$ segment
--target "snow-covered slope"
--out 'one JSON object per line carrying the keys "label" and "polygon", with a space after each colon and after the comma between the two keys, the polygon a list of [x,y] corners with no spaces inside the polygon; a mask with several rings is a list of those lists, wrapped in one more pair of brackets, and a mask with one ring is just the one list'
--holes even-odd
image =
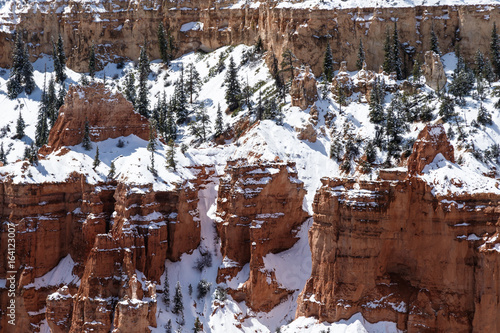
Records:
{"label": "snow-covered slope", "polygon": [[[148,169],[151,154],[146,148],[147,142],[134,136],[94,143],[92,151],[86,151],[80,146],[68,147],[71,151],[61,157],[55,152],[35,165],[23,167],[23,152],[34,140],[38,108],[46,68],[49,76],[53,71],[51,57],[43,57],[34,64],[37,90],[29,96],[22,94],[16,100],[9,100],[6,95],[6,83],[10,70],[0,70],[0,96],[3,112],[0,122],[0,141],[8,155],[8,164],[0,168],[1,177],[12,177],[14,182],[30,182],[37,183],[62,181],[74,171],[86,174],[88,182],[106,181],[112,160],[116,167],[117,178],[121,181],[136,184],[153,184],[156,190],[170,189],[181,180],[197,177],[189,167],[195,165],[215,165],[216,175],[221,175],[228,160],[247,157],[250,161],[279,159],[296,162],[299,178],[304,182],[307,193],[304,207],[311,215],[313,198],[322,177],[350,176],[368,179],[377,177],[377,168],[366,174],[362,174],[354,168],[347,174],[340,172],[339,163],[330,158],[330,147],[346,124],[350,124],[353,137],[359,138],[359,148],[363,152],[368,141],[375,137],[375,127],[369,120],[368,104],[358,102],[358,95],[353,95],[348,106],[340,109],[331,92],[322,88],[324,95],[317,103],[319,118],[314,128],[317,134],[317,142],[298,140],[296,130],[309,124],[309,110],[291,107],[289,95],[282,107],[284,114],[283,126],[271,120],[265,120],[223,145],[217,145],[210,141],[200,144],[185,125],[180,127],[176,147],[177,172],[167,169],[165,164],[168,147],[159,141],[155,159],[158,176],[154,177]],[[237,303],[228,297],[223,308],[213,306],[213,294],[217,269],[223,262],[218,246],[215,242],[213,224],[218,184],[215,176],[213,183],[201,192],[199,206],[202,229],[202,242],[200,248],[214,250],[213,265],[200,273],[192,267],[201,254],[197,251],[183,256],[181,262],[167,263],[170,285],[182,280],[185,310],[186,328],[193,326],[195,318],[199,317],[207,332],[270,332],[283,325],[282,332],[318,332],[328,329],[332,332],[396,332],[395,324],[389,323],[369,324],[358,314],[348,321],[330,325],[320,324],[313,319],[300,318],[290,323],[294,319],[297,297],[310,274],[311,262],[307,234],[311,221],[305,223],[299,233],[300,241],[290,250],[277,254],[270,254],[264,258],[266,269],[275,271],[278,282],[295,293],[269,313],[254,313],[242,303]],[[239,64],[250,47],[241,45],[236,47],[224,47],[210,53],[191,53],[173,61],[172,66],[166,71],[158,61],[152,63],[152,72],[149,78],[151,105],[164,93],[169,97],[173,95],[176,81],[181,76],[181,68],[193,63],[203,79],[203,86],[190,109],[195,109],[202,101],[206,107],[213,129],[218,105],[226,109],[223,84],[226,70],[218,74],[213,70],[222,54],[227,67],[230,56]],[[455,190],[448,178],[451,174],[474,187],[461,187],[459,191],[500,193],[498,180],[483,175],[499,168],[498,161],[476,158],[470,149],[461,148],[457,137],[451,140],[455,147],[455,156],[461,165],[437,159],[424,170],[423,178],[433,186],[436,194],[453,194]],[[463,129],[468,135],[467,142],[481,152],[500,142],[500,113],[493,107],[497,99],[488,94],[482,104],[492,113],[493,125],[476,127],[471,126],[471,120],[476,118],[479,101],[467,96],[465,106],[456,109],[465,122]],[[239,66],[239,79],[253,88],[252,104],[256,104],[260,93],[266,94],[273,89],[274,84],[262,57]],[[123,87],[125,74],[135,70],[132,62],[119,69],[115,64],[108,65],[96,75],[99,81],[106,74],[108,88],[118,91]],[[153,332],[161,332],[170,318],[174,323],[176,318],[160,300],[157,313],[159,326]],[[201,278],[213,283],[210,295],[201,300],[196,300],[196,285]],[[245,107],[235,115],[222,114],[226,126],[231,127],[249,116],[249,110]],[[411,144],[425,124],[421,122],[414,122],[404,136],[406,144]],[[25,138],[14,139],[16,121],[20,113],[27,124]],[[439,100],[427,86],[421,94],[430,96],[429,105],[437,108],[433,111],[436,119]],[[448,76],[453,71],[456,61],[453,53],[443,56]],[[66,84],[76,84],[80,75],[68,69]],[[244,269],[231,283],[237,285],[248,278],[248,270]],[[102,163],[93,171],[92,164],[98,146]],[[381,165],[386,159],[386,152],[378,151],[374,165]],[[289,262],[300,258],[301,266],[291,267]],[[333,119],[333,127],[326,126],[325,115]],[[445,123],[445,130],[454,129],[454,124]],[[194,288],[193,295],[189,296],[189,284]],[[385,102],[389,103],[394,95],[387,95]],[[124,141],[124,147],[118,147],[118,140]],[[60,266],[53,274],[60,276]],[[185,152],[181,152],[181,145],[188,147]],[[403,5],[412,3],[400,1],[395,3]],[[67,260],[59,265],[69,266]]]}

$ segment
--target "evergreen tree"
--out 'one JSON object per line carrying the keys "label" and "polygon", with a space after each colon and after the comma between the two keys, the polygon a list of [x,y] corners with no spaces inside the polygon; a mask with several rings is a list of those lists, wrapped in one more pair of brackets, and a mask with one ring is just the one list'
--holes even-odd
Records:
{"label": "evergreen tree", "polygon": [[136,95],[135,80],[135,76],[133,72],[129,72],[126,74],[125,81],[124,94],[126,99],[132,103],[134,106],[136,102]]}
{"label": "evergreen tree", "polygon": [[169,269],[165,268],[165,280],[163,286],[163,301],[166,306],[167,309],[169,309],[170,305],[170,292],[168,274],[168,270]]}
{"label": "evergreen tree", "polygon": [[36,146],[40,147],[47,143],[48,139],[49,129],[47,123],[47,99],[46,82],[46,78],[45,78],[39,106],[38,117],[36,127],[35,136],[35,140]]}
{"label": "evergreen tree", "polygon": [[483,72],[485,69],[486,62],[484,56],[480,50],[477,50],[475,56],[474,64],[475,66],[475,71],[474,71],[477,78],[481,78],[479,79],[485,78],[485,73]]}
{"label": "evergreen tree", "polygon": [[155,151],[151,151],[150,164],[148,167],[148,169],[152,174],[155,177],[159,176],[158,175],[155,165]]}
{"label": "evergreen tree", "polygon": [[169,148],[166,154],[166,164],[167,168],[172,170],[175,171],[176,171],[175,151],[175,145],[173,140],[171,139],[168,143]]}
{"label": "evergreen tree", "polygon": [[232,57],[230,59],[228,70],[225,79],[225,83],[226,89],[225,98],[228,105],[230,111],[233,111],[239,107],[240,98],[241,94],[241,90],[240,85],[238,81],[238,75],[236,66]]}
{"label": "evergreen tree", "polygon": [[394,24],[394,29],[392,42],[393,42],[392,48],[393,48],[392,54],[393,60],[392,58],[393,69],[396,73],[398,81],[403,79],[403,75],[402,68],[403,65],[400,53],[400,47],[401,49],[399,38],[399,33],[398,31],[396,21]]}
{"label": "evergreen tree", "polygon": [[490,57],[494,72],[497,77],[500,77],[500,42],[498,34],[497,35],[496,23],[494,22],[491,36],[490,49]]}
{"label": "evergreen tree", "polygon": [[200,323],[199,317],[196,317],[196,319],[194,323],[193,332],[193,333],[202,332],[203,330],[201,322]]}
{"label": "evergreen tree", "polygon": [[215,134],[214,132],[215,137],[219,137],[223,132],[224,125],[223,120],[222,112],[220,106],[220,104],[218,104],[217,114],[216,118],[215,127]]}
{"label": "evergreen tree", "polygon": [[185,90],[184,77],[184,71],[182,66],[181,68],[181,74],[178,80],[175,85],[173,103],[171,103],[171,107],[172,107],[177,119],[177,124],[182,124],[186,122],[188,118],[187,99]]}
{"label": "evergreen tree", "polygon": [[5,152],[4,148],[4,144],[2,141],[0,144],[0,161],[4,166],[7,165],[7,154]]}
{"label": "evergreen tree", "polygon": [[139,84],[139,90],[138,97],[136,103],[136,110],[142,115],[149,118],[149,95],[148,78],[150,71],[151,73],[149,58],[148,60],[145,44],[141,49],[138,66]]}
{"label": "evergreen tree", "polygon": [[96,152],[93,163],[93,170],[94,170],[99,166],[101,161],[100,162],[99,155],[99,148],[97,145]]}
{"label": "evergreen tree", "polygon": [[431,33],[430,46],[430,50],[439,55],[441,55],[441,52],[440,52],[438,39],[432,26]]}
{"label": "evergreen tree", "polygon": [[495,79],[495,74],[492,67],[491,61],[487,58],[486,58],[485,62],[485,66],[483,72],[484,77],[490,85]]}
{"label": "evergreen tree", "polygon": [[96,67],[96,62],[95,47],[93,43],[90,49],[89,58],[88,69],[89,67],[89,74],[92,80],[93,81],[95,77]]}
{"label": "evergreen tree", "polygon": [[171,62],[171,60],[175,59],[175,55],[177,51],[177,46],[173,37],[170,30],[167,31],[168,48],[169,52],[168,51],[169,63]]}
{"label": "evergreen tree", "polygon": [[369,111],[370,109],[369,115],[370,121],[375,124],[379,124],[384,121],[385,117],[383,106],[383,103],[385,96],[383,84],[378,77],[376,77],[370,94]]}
{"label": "evergreen tree", "polygon": [[386,164],[392,165],[391,158],[399,158],[399,154],[401,153],[401,146],[403,138],[402,136],[407,129],[407,125],[401,115],[401,98],[398,93],[392,100],[387,110],[386,124],[385,128],[385,132],[387,139],[387,152],[388,152]]}
{"label": "evergreen tree", "polygon": [[82,73],[80,77],[79,84],[82,86],[87,86],[89,85],[89,81],[86,75]]}
{"label": "evergreen tree", "polygon": [[30,150],[30,152],[28,160],[30,164],[35,166],[38,165],[38,150],[34,143],[31,143]]}
{"label": "evergreen tree", "polygon": [[451,119],[456,116],[455,108],[455,104],[453,99],[447,96],[443,96],[441,100],[441,104],[439,108],[439,116],[442,117],[443,121],[447,122]]}
{"label": "evergreen tree", "polygon": [[281,67],[283,72],[289,71],[290,73],[290,83],[294,78],[294,65],[298,60],[296,56],[294,54],[290,49],[286,49],[283,53],[282,55],[283,59],[281,63]]}
{"label": "evergreen tree", "polygon": [[177,135],[177,128],[175,120],[175,116],[173,110],[173,109],[170,105],[166,110],[165,129],[164,136],[167,141],[167,142],[171,140],[173,141],[176,139]]}
{"label": "evergreen tree", "polygon": [[284,83],[284,80],[280,72],[279,73],[279,68],[278,61],[274,53],[271,54],[271,59],[270,72],[275,82],[276,89],[278,92],[279,97],[284,100],[285,99],[286,91],[286,87]]}
{"label": "evergreen tree", "polygon": [[459,99],[459,101],[463,103],[465,96],[469,94],[472,89],[474,85],[474,74],[466,67],[468,66],[463,66],[458,72],[452,75],[452,81],[448,89],[450,93]]}
{"label": "evergreen tree", "polygon": [[14,35],[14,45],[12,53],[12,65],[9,79],[7,83],[7,94],[10,99],[14,99],[21,93],[23,89],[22,85],[23,81],[23,68],[27,60],[26,57],[24,45],[20,31]]}
{"label": "evergreen tree", "polygon": [[264,48],[263,41],[260,35],[259,35],[255,43],[255,52],[260,54],[264,52]]}
{"label": "evergreen tree", "polygon": [[478,124],[486,126],[488,125],[492,125],[493,123],[491,114],[489,113],[483,105],[481,102],[478,112],[477,119],[476,119]]}
{"label": "evergreen tree", "polygon": [[170,58],[168,52],[168,42],[165,33],[163,22],[160,22],[159,25],[157,33],[158,43],[159,48],[160,56],[162,60],[166,65],[170,65]]}
{"label": "evergreen tree", "polygon": [[65,81],[67,77],[65,73],[66,58],[64,48],[64,43],[61,35],[59,34],[57,43],[57,47],[56,49],[57,53],[58,61],[60,65],[61,66],[59,71],[56,71],[56,78],[57,82],[61,83]]}
{"label": "evergreen tree", "polygon": [[24,137],[25,133],[24,131],[26,126],[23,118],[21,112],[19,112],[19,116],[17,120],[16,127],[16,133],[15,138],[20,139],[21,139]]}
{"label": "evergreen tree", "polygon": [[414,62],[413,71],[412,69],[413,82],[420,82],[420,79],[422,75],[421,68],[421,66],[418,60],[415,60]]}
{"label": "evergreen tree", "polygon": [[175,292],[173,300],[173,307],[172,312],[175,314],[179,314],[183,313],[184,308],[183,304],[183,300],[180,282],[178,281],[175,288]]}
{"label": "evergreen tree", "polygon": [[56,43],[52,42],[53,50],[53,61],[54,69],[56,77],[56,81],[61,83],[66,79],[66,75],[64,70],[64,66],[61,62],[61,58],[65,60],[64,50],[62,50],[63,54],[60,58],[59,51],[59,40],[60,40],[62,44],[62,38],[59,34],[58,44],[56,46]]}
{"label": "evergreen tree", "polygon": [[393,69],[394,66],[392,62],[393,58],[393,54],[392,56],[393,51],[391,37],[388,30],[387,29],[386,33],[384,45],[384,56],[383,69],[386,73],[390,73],[394,70]]}
{"label": "evergreen tree", "polygon": [[57,118],[58,114],[56,107],[57,107],[57,99],[55,87],[55,82],[53,77],[51,76],[50,81],[49,79],[48,91],[47,89],[45,104],[46,102],[47,117],[49,121],[50,127],[51,128],[52,128]]}
{"label": "evergreen tree", "polygon": [[191,134],[195,136],[195,137],[203,142],[206,141],[207,137],[209,134],[210,118],[207,113],[203,101],[198,108],[196,113],[195,120],[190,123],[190,128]]}
{"label": "evergreen tree", "polygon": [[113,160],[110,165],[110,169],[108,174],[107,177],[109,179],[113,179],[115,177],[116,171],[116,167]]}
{"label": "evergreen tree", "polygon": [[148,151],[155,152],[156,150],[156,140],[155,131],[155,127],[152,121],[150,121],[149,132],[149,139],[148,143],[147,148]]}
{"label": "evergreen tree", "polygon": [[219,53],[219,58],[216,66],[218,75],[219,74],[226,68],[225,63],[224,53],[220,52],[222,53]]}
{"label": "evergreen tree", "polygon": [[55,100],[56,110],[58,111],[63,104],[67,93],[65,87],[63,83],[60,87],[58,95],[56,102]]}
{"label": "evergreen tree", "polygon": [[343,84],[339,82],[337,82],[336,90],[335,99],[339,106],[339,111],[341,114],[342,110],[342,106],[346,106],[347,104],[347,100]]}
{"label": "evergreen tree", "polygon": [[92,149],[92,145],[91,143],[90,136],[89,123],[87,119],[85,121],[83,138],[82,141],[82,147],[86,150],[88,151]]}
{"label": "evergreen tree", "polygon": [[29,54],[27,49],[26,46],[24,51],[25,55],[25,60],[23,64],[22,70],[22,74],[24,83],[24,89],[27,95],[29,95],[35,90],[36,86],[36,84],[34,80],[33,70],[33,66],[29,60]]}
{"label": "evergreen tree", "polygon": [[365,53],[363,45],[361,39],[360,40],[358,51],[358,55],[357,59],[356,66],[358,70],[361,70],[365,61]]}
{"label": "evergreen tree", "polygon": [[196,67],[191,63],[187,65],[187,69],[186,91],[190,97],[190,102],[192,105],[193,101],[193,95],[197,95],[201,87],[201,80],[200,75],[196,69]]}
{"label": "evergreen tree", "polygon": [[172,333],[172,323],[170,318],[167,323],[165,329],[166,327],[166,333]]}
{"label": "evergreen tree", "polygon": [[331,48],[329,43],[328,42],[326,49],[324,57],[323,72],[327,81],[331,82],[333,78],[334,69],[333,68],[333,57]]}

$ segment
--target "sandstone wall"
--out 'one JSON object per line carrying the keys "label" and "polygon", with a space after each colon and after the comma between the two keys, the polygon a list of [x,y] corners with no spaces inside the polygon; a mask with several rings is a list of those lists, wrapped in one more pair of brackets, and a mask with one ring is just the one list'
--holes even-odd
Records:
{"label": "sandstone wall", "polygon": [[[88,71],[88,54],[92,43],[96,44],[98,56],[107,61],[118,61],[123,58],[138,59],[139,48],[146,41],[152,58],[159,58],[156,35],[159,22],[163,21],[166,27],[170,28],[179,46],[178,55],[197,49],[210,50],[226,45],[253,44],[258,36],[262,37],[266,48],[275,52],[279,59],[286,48],[290,48],[303,63],[310,65],[317,76],[321,72],[324,52],[327,43],[331,44],[335,62],[346,60],[349,70],[354,70],[360,39],[365,46],[368,69],[378,70],[383,61],[383,47],[386,31],[394,28],[393,17],[398,23],[401,42],[405,44],[407,70],[411,71],[411,58],[417,56],[423,64],[423,53],[430,48],[430,31],[433,25],[443,53],[453,51],[456,41],[460,39],[461,53],[470,60],[478,49],[487,55],[492,24],[500,18],[499,6],[420,6],[405,8],[362,8],[329,10],[307,9],[285,9],[275,8],[272,2],[263,3],[257,8],[228,9],[232,2],[186,1],[177,3],[166,1],[142,1],[135,6],[123,1],[113,0],[102,4],[108,12],[92,13],[79,2],[67,1],[72,7],[71,13],[56,13],[57,5],[46,13],[40,10],[21,14],[18,29],[25,30],[25,39],[32,43],[31,54],[52,53],[51,39],[61,33],[65,40],[66,53],[69,57],[68,66],[78,71]],[[5,33],[0,33],[0,66],[5,67],[10,63],[10,40]],[[203,31],[180,32],[181,25],[189,22],[203,22]]]}

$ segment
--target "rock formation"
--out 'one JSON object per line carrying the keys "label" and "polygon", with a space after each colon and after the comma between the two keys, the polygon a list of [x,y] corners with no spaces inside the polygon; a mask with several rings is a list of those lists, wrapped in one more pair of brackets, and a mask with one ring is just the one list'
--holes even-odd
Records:
{"label": "rock formation", "polygon": [[47,321],[52,333],[67,333],[68,329],[71,325],[71,318],[73,306],[73,298],[67,286],[62,286],[64,287],[59,288],[55,293],[51,294],[47,297],[47,304],[46,317]]}
{"label": "rock formation", "polygon": [[338,95],[338,89],[342,89],[343,93],[348,97],[352,95],[353,91],[353,83],[349,73],[347,71],[347,62],[343,61],[340,66],[339,70],[337,74],[332,81],[331,90],[334,95]]}
{"label": "rock formation", "polygon": [[246,160],[237,160],[228,163],[225,176],[220,179],[217,212],[218,219],[217,227],[221,240],[221,251],[226,263],[224,268],[219,269],[218,281],[223,282],[234,277],[246,263],[250,263],[250,275],[248,281],[240,289],[232,291],[233,297],[240,301],[245,300],[250,307],[257,311],[269,311],[291,292],[279,286],[272,271],[265,271],[263,257],[269,253],[276,253],[290,248],[297,240],[294,234],[307,217],[307,213],[302,209],[302,204],[305,193],[302,182],[297,179],[294,163],[262,163],[258,165],[248,165]]}
{"label": "rock formation", "polygon": [[291,89],[290,88],[291,102],[292,106],[299,106],[303,110],[304,110],[311,106],[318,99],[318,95],[316,83],[316,80],[313,73],[310,72],[310,68],[306,67],[305,69],[300,71],[298,75],[293,79]]}
{"label": "rock formation", "polygon": [[426,165],[432,162],[437,154],[442,154],[444,158],[454,163],[454,147],[450,144],[443,126],[439,124],[434,125],[428,124],[419,134],[414,144],[412,153],[408,159],[408,174],[420,174]]}
{"label": "rock formation", "polygon": [[[495,5],[433,6],[421,6],[394,8],[338,8],[331,10],[300,8],[278,8],[272,3],[234,8],[228,5],[237,2],[233,0],[221,4],[198,0],[187,2],[154,1],[150,0],[133,3],[116,0],[103,2],[96,6],[92,3],[71,0],[65,3],[70,12],[58,10],[60,6],[32,6],[22,3],[18,6],[27,8],[14,14],[4,14],[4,28],[14,31],[14,22],[20,21],[18,29],[25,31],[25,39],[32,44],[30,55],[52,54],[51,38],[61,33],[65,41],[68,64],[73,70],[86,72],[90,47],[95,42],[97,57],[108,57],[104,60],[118,62],[124,59],[137,59],[144,40],[149,40],[148,50],[152,58],[160,59],[157,42],[157,28],[160,21],[171,30],[179,46],[178,55],[198,49],[211,50],[226,45],[253,44],[260,35],[266,49],[274,51],[280,62],[284,49],[290,49],[302,63],[311,65],[314,72],[318,77],[322,70],[323,57],[327,41],[331,44],[334,59],[345,59],[349,65],[349,70],[354,70],[357,58],[357,48],[360,39],[367,50],[366,61],[370,69],[377,69],[383,63],[384,55],[383,45],[386,31],[393,29],[393,19],[399,22],[400,40],[407,42],[407,66],[412,66],[414,57],[422,58],[424,52],[428,50],[428,37],[432,28],[436,32],[443,53],[454,51],[456,37],[461,39],[461,51],[466,59],[472,59],[478,49],[487,54],[492,23],[500,18],[500,13]],[[1,32],[0,53],[0,67],[8,67],[11,45],[7,38],[9,33]],[[181,27],[188,22],[200,22],[200,29],[181,31]]]}
{"label": "rock formation", "polygon": [[440,56],[432,51],[427,51],[424,56],[425,62],[422,66],[422,71],[428,86],[435,90],[444,88],[447,81],[443,65],[441,61]]}
{"label": "rock formation", "polygon": [[45,154],[58,149],[64,146],[70,146],[80,144],[83,138],[85,126],[85,122],[88,121],[90,129],[89,133],[91,141],[96,142],[133,134],[145,140],[149,140],[149,124],[146,118],[135,112],[131,103],[124,98],[122,94],[118,93],[112,93],[102,84],[92,84],[88,86],[70,86],[63,105],[60,110],[58,118],[50,132],[48,146],[41,150],[41,153]]}
{"label": "rock formation", "polygon": [[[436,198],[432,193],[432,186],[410,172],[407,177],[394,177],[390,180],[362,181],[331,179],[324,178],[314,200],[314,224],[308,233],[313,263],[311,276],[299,298],[297,316],[314,316],[330,322],[348,318],[360,311],[369,322],[384,320],[397,322],[398,328],[409,332],[434,331],[498,331],[500,327],[499,287],[496,272],[500,266],[498,231],[500,224],[500,196],[487,193]],[[440,126],[428,126],[421,133],[408,162],[410,170],[421,170],[426,163],[430,163],[438,152],[453,161],[452,150]],[[438,151],[431,152],[431,146]]]}

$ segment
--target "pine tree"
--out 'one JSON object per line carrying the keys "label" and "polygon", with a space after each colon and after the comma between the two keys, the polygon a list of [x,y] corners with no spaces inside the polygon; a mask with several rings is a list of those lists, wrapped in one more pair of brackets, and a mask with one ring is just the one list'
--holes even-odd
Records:
{"label": "pine tree", "polygon": [[224,125],[222,113],[220,106],[220,104],[218,104],[217,114],[216,118],[215,127],[215,134],[214,132],[215,137],[219,137],[223,132],[224,128]]}
{"label": "pine tree", "polygon": [[116,167],[113,160],[110,165],[110,169],[108,174],[107,177],[109,179],[113,179],[115,177],[116,171]]}
{"label": "pine tree", "polygon": [[136,103],[136,110],[142,115],[149,118],[149,96],[148,77],[150,72],[151,72],[149,59],[146,52],[145,44],[141,49],[138,66],[139,82],[139,90],[138,97]]}
{"label": "pine tree", "polygon": [[63,83],[60,87],[57,99],[55,102],[57,112],[64,103],[65,98],[67,93],[64,85]]}
{"label": "pine tree", "polygon": [[438,39],[432,26],[431,33],[430,46],[430,50],[439,55],[441,55],[441,52],[440,52]]}
{"label": "pine tree", "polygon": [[44,83],[39,106],[38,116],[35,133],[35,140],[36,146],[40,147],[47,143],[49,130],[47,123],[47,100],[46,79],[45,75]]}
{"label": "pine tree", "polygon": [[398,158],[401,151],[401,145],[403,138],[402,136],[407,129],[407,125],[401,115],[401,97],[398,93],[392,100],[387,110],[385,133],[387,138],[387,147],[388,155],[386,163],[391,166],[390,158]]}
{"label": "pine tree", "polygon": [[82,141],[82,147],[86,150],[88,151],[92,149],[92,146],[90,138],[89,122],[88,121],[86,117],[84,128],[84,133]]}
{"label": "pine tree", "polygon": [[484,56],[480,50],[477,50],[475,56],[474,63],[475,71],[474,71],[477,78],[481,78],[479,79],[485,78],[485,73],[483,72],[485,69],[486,62]]}
{"label": "pine tree", "polygon": [[163,287],[163,301],[167,309],[169,309],[170,305],[170,292],[168,274],[168,270],[169,269],[165,268],[165,279]]}
{"label": "pine tree", "polygon": [[155,152],[156,150],[156,140],[155,131],[155,127],[152,121],[150,121],[149,132],[149,139],[148,143],[147,148],[148,151]]}
{"label": "pine tree", "polygon": [[422,75],[421,68],[420,64],[418,60],[415,60],[414,62],[413,71],[412,69],[413,82],[420,82],[420,79]]}
{"label": "pine tree", "polygon": [[326,49],[324,57],[323,70],[325,77],[328,82],[331,82],[333,78],[334,69],[333,68],[333,57],[331,48],[329,43],[328,42]]}
{"label": "pine tree", "polygon": [[166,154],[166,165],[167,169],[172,169],[170,170],[176,171],[175,151],[175,145],[173,140],[170,140],[168,143],[169,148]]}
{"label": "pine tree", "polygon": [[175,120],[175,117],[172,105],[172,103],[169,104],[171,105],[166,107],[165,127],[165,131],[164,136],[167,141],[167,142],[171,140],[174,141],[177,137],[177,128]]}
{"label": "pine tree", "polygon": [[399,33],[398,31],[396,21],[394,24],[394,29],[392,42],[393,42],[392,48],[393,48],[392,54],[393,58],[392,61],[394,68],[393,72],[394,70],[396,73],[398,81],[403,79],[403,75],[402,66],[403,66],[401,57],[400,52],[400,47],[401,49],[399,38]]}
{"label": "pine tree", "polygon": [[21,112],[19,112],[19,116],[17,120],[16,127],[16,134],[15,138],[20,139],[21,139],[24,137],[25,133],[24,131],[26,126],[23,118]]}
{"label": "pine tree", "polygon": [[171,60],[175,59],[175,55],[178,49],[173,36],[172,35],[170,29],[167,32],[168,50],[169,50],[168,55],[170,64]]}
{"label": "pine tree", "polygon": [[175,292],[173,300],[173,307],[172,312],[175,314],[179,314],[183,313],[184,307],[183,303],[183,299],[180,282],[178,281],[175,288]]}
{"label": "pine tree", "polygon": [[339,82],[337,82],[335,98],[335,101],[338,103],[339,107],[339,111],[341,114],[342,110],[342,106],[346,106],[347,102],[347,100],[343,84]]}
{"label": "pine tree", "polygon": [[151,151],[150,164],[148,167],[148,170],[152,173],[154,177],[157,177],[158,175],[155,165],[155,151]]}
{"label": "pine tree", "polygon": [[283,72],[289,71],[290,73],[290,82],[293,81],[294,77],[294,65],[298,60],[296,56],[294,54],[290,49],[286,49],[283,53],[282,55],[283,59],[281,63],[281,67]]}
{"label": "pine tree", "polygon": [[0,144],[0,161],[4,166],[7,165],[7,154],[5,152],[4,148],[4,144],[2,141]]}
{"label": "pine tree", "polygon": [[393,71],[394,65],[392,62],[393,58],[393,51],[391,37],[388,30],[387,29],[384,45],[384,56],[383,69],[386,73],[390,73]]}
{"label": "pine tree", "polygon": [[236,66],[234,61],[231,56],[228,69],[225,79],[225,83],[226,89],[225,98],[228,105],[230,111],[233,111],[239,107],[241,91],[240,85],[238,81],[238,74]]}
{"label": "pine tree", "polygon": [[169,55],[168,52],[168,42],[165,33],[163,22],[160,22],[158,28],[157,34],[159,50],[162,61],[167,65],[169,65],[170,61]]}
{"label": "pine tree", "polygon": [[172,333],[172,323],[170,318],[167,323],[165,329],[166,327],[166,333]]}
{"label": "pine tree", "polygon": [[186,122],[188,118],[187,99],[185,90],[184,77],[184,70],[181,65],[181,74],[175,85],[173,103],[171,103],[171,107],[172,107],[177,119],[177,124],[182,124]]}
{"label": "pine tree", "polygon": [[384,97],[384,90],[383,85],[380,81],[378,77],[376,77],[374,82],[373,87],[370,93],[370,97],[369,108],[370,109],[369,116],[371,122],[375,124],[379,124],[384,121],[385,117],[383,106]]}
{"label": "pine tree", "polygon": [[38,150],[34,143],[32,141],[30,148],[30,152],[28,160],[30,164],[35,166],[38,165]]}
{"label": "pine tree", "polygon": [[23,68],[27,60],[26,57],[24,45],[20,31],[14,35],[14,45],[12,53],[12,60],[13,60],[9,79],[7,83],[7,87],[8,95],[9,99],[14,99],[21,93],[23,89],[22,85],[23,81]]}
{"label": "pine tree", "polygon": [[500,42],[498,34],[497,35],[496,23],[494,22],[491,36],[490,49],[490,56],[495,75],[500,78]]}
{"label": "pine tree", "polygon": [[51,128],[52,128],[57,118],[58,114],[56,107],[57,105],[57,99],[55,87],[55,82],[53,77],[51,76],[50,81],[49,79],[48,91],[47,89],[45,104],[46,102],[47,117],[49,121],[50,127]]}
{"label": "pine tree", "polygon": [[196,319],[194,323],[193,332],[193,333],[202,332],[203,330],[201,322],[200,323],[199,317],[196,317]]}
{"label": "pine tree", "polygon": [[203,101],[198,108],[195,116],[195,120],[190,123],[190,130],[191,134],[195,136],[195,137],[203,142],[206,141],[207,137],[209,134],[210,118],[207,113]]}
{"label": "pine tree", "polygon": [[96,67],[96,61],[95,48],[94,44],[92,44],[89,55],[89,61],[88,66],[89,70],[89,74],[92,80],[93,81],[95,77]]}
{"label": "pine tree", "polygon": [[22,74],[24,83],[24,89],[27,95],[31,95],[31,93],[35,90],[36,86],[36,84],[34,80],[33,67],[30,61],[29,60],[29,55],[27,47],[26,46],[24,50],[25,56],[25,60],[23,64],[22,70]]}
{"label": "pine tree", "polygon": [[135,80],[135,76],[133,72],[129,72],[126,74],[125,81],[125,85],[124,92],[125,98],[129,101],[134,105],[135,105],[136,101],[136,95]]}
{"label": "pine tree", "polygon": [[94,170],[99,166],[101,162],[99,158],[99,147],[97,147],[96,150],[96,152],[93,163],[93,170]]}
{"label": "pine tree", "polygon": [[361,70],[365,61],[365,53],[363,45],[361,39],[360,40],[358,51],[358,55],[357,59],[356,66],[358,70]]}
{"label": "pine tree", "polygon": [[65,73],[66,59],[64,48],[64,42],[61,35],[59,33],[57,44],[57,54],[61,68],[61,70],[58,74],[56,71],[56,78],[59,83],[60,83],[64,82],[67,77]]}
{"label": "pine tree", "polygon": [[439,108],[439,116],[442,117],[443,121],[447,122],[451,119],[456,116],[455,108],[455,104],[453,99],[447,96],[443,96],[441,100],[441,104]]}
{"label": "pine tree", "polygon": [[448,91],[453,95],[459,99],[459,102],[464,103],[464,97],[468,95],[472,89],[474,85],[474,74],[466,67],[468,66],[464,66],[457,72],[452,75],[452,81],[449,86]]}
{"label": "pine tree", "polygon": [[196,67],[191,63],[187,65],[187,69],[186,91],[190,97],[190,102],[192,105],[193,101],[193,95],[197,95],[201,87],[201,80],[200,75],[196,69]]}
{"label": "pine tree", "polygon": [[492,125],[493,123],[491,114],[489,113],[483,105],[482,103],[481,103],[479,108],[477,118],[476,120],[478,124],[486,126],[488,125]]}

